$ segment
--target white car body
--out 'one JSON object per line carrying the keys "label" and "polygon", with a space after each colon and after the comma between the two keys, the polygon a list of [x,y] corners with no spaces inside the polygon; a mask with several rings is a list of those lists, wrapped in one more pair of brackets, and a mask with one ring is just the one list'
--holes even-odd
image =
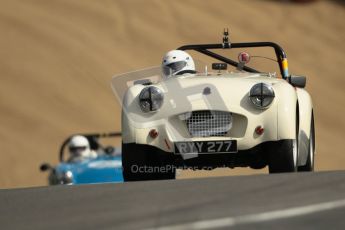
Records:
{"label": "white car body", "polygon": [[[192,75],[173,78],[167,80],[162,83],[153,84],[163,91],[165,96],[164,100],[165,102],[159,111],[148,114],[142,112],[140,108],[137,95],[147,86],[141,85],[132,86],[128,91],[123,101],[124,108],[131,108],[124,111],[122,118],[122,138],[123,143],[132,143],[152,145],[166,152],[173,151],[166,146],[165,141],[166,139],[171,147],[173,142],[201,139],[191,137],[186,128],[185,122],[178,119],[179,115],[193,111],[204,110],[230,111],[233,115],[233,126],[228,134],[224,138],[230,138],[238,140],[238,150],[244,150],[249,149],[265,141],[274,141],[282,139],[294,139],[296,134],[295,129],[295,123],[296,107],[298,102],[301,104],[300,109],[303,114],[300,123],[300,134],[304,133],[309,139],[310,127],[310,120],[312,109],[312,102],[308,92],[303,89],[292,87],[287,81],[259,74],[241,73],[231,73],[220,75],[214,74],[207,76]],[[257,109],[250,101],[248,95],[251,88],[254,84],[262,82],[272,85],[276,96],[270,107],[264,110]],[[156,139],[148,138],[149,131],[154,128],[161,134]],[[264,134],[260,136],[255,134],[254,130],[259,125],[263,126],[265,130]],[[211,91],[217,92],[209,95],[203,95],[202,93],[205,87],[211,87]],[[193,87],[195,94],[189,95],[189,91],[184,95],[182,89]],[[220,98],[225,103],[217,103]],[[212,137],[218,140],[219,137]]]}

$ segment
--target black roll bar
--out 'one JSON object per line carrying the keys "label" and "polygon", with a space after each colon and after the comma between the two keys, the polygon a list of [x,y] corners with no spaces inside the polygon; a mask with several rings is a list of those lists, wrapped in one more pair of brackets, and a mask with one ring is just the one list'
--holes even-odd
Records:
{"label": "black roll bar", "polygon": [[[242,48],[265,47],[270,47],[274,49],[276,54],[280,69],[282,75],[284,79],[288,79],[288,75],[287,71],[284,71],[283,61],[286,59],[286,54],[284,50],[277,44],[272,42],[249,42],[247,43],[231,43],[209,44],[203,44],[187,45],[179,47],[178,50],[193,50],[201,53],[221,61],[231,65],[237,67],[239,63],[223,56],[213,52],[209,49],[223,49]],[[249,67],[244,66],[243,70],[250,72],[256,73],[261,72]]]}

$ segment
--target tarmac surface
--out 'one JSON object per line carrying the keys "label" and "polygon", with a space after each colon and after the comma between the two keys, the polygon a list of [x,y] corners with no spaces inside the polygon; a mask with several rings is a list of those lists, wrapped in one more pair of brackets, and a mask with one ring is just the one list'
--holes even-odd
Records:
{"label": "tarmac surface", "polygon": [[333,171],[328,172],[240,176],[177,180],[171,181],[155,181],[75,186],[63,186],[0,190],[0,229],[150,229],[255,229],[345,229],[345,171]]}

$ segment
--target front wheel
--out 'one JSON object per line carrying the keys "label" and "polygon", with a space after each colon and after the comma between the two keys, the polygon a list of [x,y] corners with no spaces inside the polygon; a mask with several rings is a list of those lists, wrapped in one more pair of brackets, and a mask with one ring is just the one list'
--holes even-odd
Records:
{"label": "front wheel", "polygon": [[169,161],[159,156],[159,155],[152,147],[143,145],[133,144],[122,144],[122,161],[123,173],[124,181],[135,181],[152,180],[156,180],[175,179],[175,175],[176,169],[172,164],[169,164]]}
{"label": "front wheel", "polygon": [[283,140],[272,143],[269,148],[267,152],[268,152],[268,159],[269,173],[277,173],[292,172],[296,172],[297,170],[297,142],[294,138],[293,140]]}

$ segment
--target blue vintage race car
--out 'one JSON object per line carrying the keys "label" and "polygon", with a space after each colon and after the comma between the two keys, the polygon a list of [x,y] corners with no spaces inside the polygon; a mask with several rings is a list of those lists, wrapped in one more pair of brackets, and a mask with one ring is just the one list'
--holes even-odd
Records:
{"label": "blue vintage race car", "polygon": [[121,135],[121,133],[107,133],[105,134],[80,134],[87,138],[90,144],[90,148],[97,153],[97,157],[70,162],[65,159],[66,146],[67,146],[72,136],[66,139],[63,143],[60,149],[60,163],[54,167],[47,163],[43,163],[40,167],[40,171],[50,171],[48,179],[50,185],[67,184],[81,184],[98,183],[119,182],[123,182],[122,169],[121,149],[116,147],[111,146],[103,147],[100,143],[99,139],[109,137],[117,137]]}

